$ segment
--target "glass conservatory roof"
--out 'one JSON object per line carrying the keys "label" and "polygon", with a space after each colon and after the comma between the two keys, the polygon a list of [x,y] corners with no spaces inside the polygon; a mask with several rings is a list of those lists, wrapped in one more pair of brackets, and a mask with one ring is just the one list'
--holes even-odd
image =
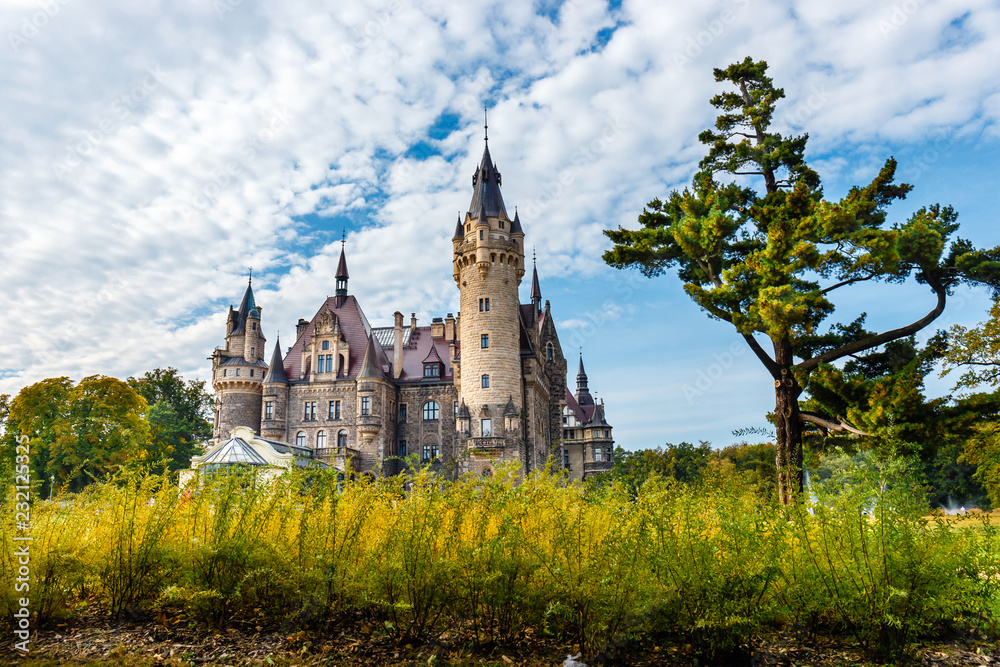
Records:
{"label": "glass conservatory roof", "polygon": [[228,441],[219,445],[202,460],[202,465],[211,464],[223,464],[268,465],[267,461],[262,457],[245,441],[240,438],[233,438]]}

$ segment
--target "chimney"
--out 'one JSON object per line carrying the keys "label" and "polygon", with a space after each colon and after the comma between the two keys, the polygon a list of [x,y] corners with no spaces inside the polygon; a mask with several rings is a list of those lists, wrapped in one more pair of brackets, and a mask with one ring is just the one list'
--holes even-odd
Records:
{"label": "chimney", "polygon": [[411,313],[411,319],[410,323],[411,331],[411,339],[416,332],[417,326],[417,319],[415,313]]}
{"label": "chimney", "polygon": [[402,372],[402,350],[403,328],[403,314],[397,310],[394,314],[394,351],[393,372],[394,378],[398,379]]}
{"label": "chimney", "polygon": [[296,336],[297,338],[301,336],[303,332],[308,327],[309,323],[307,320],[300,318],[296,326]]}
{"label": "chimney", "polygon": [[440,338],[444,337],[445,330],[445,326],[443,322],[442,318],[438,317],[437,318],[433,318],[431,328],[431,334],[432,338]]}
{"label": "chimney", "polygon": [[454,317],[452,313],[448,313],[445,319],[445,340],[450,341],[455,341],[455,328],[456,322]]}

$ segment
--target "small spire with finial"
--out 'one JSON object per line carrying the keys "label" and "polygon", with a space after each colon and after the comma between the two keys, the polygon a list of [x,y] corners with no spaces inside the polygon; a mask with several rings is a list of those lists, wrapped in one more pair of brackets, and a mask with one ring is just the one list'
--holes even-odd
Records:
{"label": "small spire with finial", "polygon": [[343,229],[342,234],[342,251],[345,246],[346,242],[346,225]]}
{"label": "small spire with finial", "polygon": [[252,267],[251,265],[248,269],[249,273],[248,284],[252,285]]}
{"label": "small spire with finial", "polygon": [[487,145],[488,143],[488,111],[487,107],[484,107],[484,139]]}

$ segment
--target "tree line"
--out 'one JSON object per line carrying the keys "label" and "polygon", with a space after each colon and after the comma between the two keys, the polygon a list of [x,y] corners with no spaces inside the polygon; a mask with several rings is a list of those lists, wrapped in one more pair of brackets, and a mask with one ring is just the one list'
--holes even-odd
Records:
{"label": "tree line", "polygon": [[[23,388],[16,396],[0,395],[0,443],[10,446],[19,435],[29,437],[31,478],[42,482],[39,492],[46,498],[55,490],[79,491],[96,479],[102,479],[120,466],[134,464],[175,471],[189,466],[191,458],[211,436],[212,426],[206,417],[210,415],[212,400],[203,381],[184,381],[174,368],[158,369],[124,380],[102,375],[92,375],[75,382],[67,377],[49,378]],[[14,447],[4,447],[6,465],[12,462]]]}

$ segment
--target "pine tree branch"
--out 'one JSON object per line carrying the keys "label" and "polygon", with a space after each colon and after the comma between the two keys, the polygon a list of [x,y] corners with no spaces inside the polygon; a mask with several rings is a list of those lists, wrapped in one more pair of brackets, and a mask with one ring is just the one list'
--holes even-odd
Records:
{"label": "pine tree branch", "polygon": [[813,413],[803,411],[798,414],[801,421],[818,425],[826,436],[827,431],[848,432],[858,435],[868,436],[872,435],[843,422],[843,421],[838,415],[836,423]]}
{"label": "pine tree branch", "polygon": [[937,304],[926,316],[909,325],[845,344],[835,349],[803,361],[793,367],[798,371],[810,371],[822,363],[828,363],[851,354],[864,351],[894,340],[909,336],[924,328],[940,316],[944,309],[947,296],[947,291],[937,278],[925,273],[924,277],[937,295]]}

